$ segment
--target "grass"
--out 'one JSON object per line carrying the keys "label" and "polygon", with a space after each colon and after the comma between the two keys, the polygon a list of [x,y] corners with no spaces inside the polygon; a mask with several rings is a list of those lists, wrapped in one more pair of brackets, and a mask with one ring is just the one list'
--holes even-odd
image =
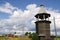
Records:
{"label": "grass", "polygon": [[[22,36],[20,37],[15,37],[11,38],[13,37],[9,37],[6,39],[11,40],[32,40],[26,36]],[[4,37],[0,37],[0,40],[5,40],[6,38]],[[57,37],[57,40],[60,40],[60,37]],[[56,40],[56,38],[54,39]]]}
{"label": "grass", "polygon": [[[60,40],[60,37],[57,37],[57,40]],[[56,38],[54,39],[56,40]]]}
{"label": "grass", "polygon": [[[26,37],[12,37],[14,38],[11,37],[7,38],[9,40],[30,40],[30,38],[29,38],[25,36]],[[6,38],[4,37],[0,37],[0,40],[5,40]]]}

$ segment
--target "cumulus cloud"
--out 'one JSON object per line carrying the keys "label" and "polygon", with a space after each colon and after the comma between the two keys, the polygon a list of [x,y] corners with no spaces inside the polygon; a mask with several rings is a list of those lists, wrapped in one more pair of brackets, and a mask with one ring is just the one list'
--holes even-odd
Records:
{"label": "cumulus cloud", "polygon": [[0,12],[10,13],[10,14],[15,10],[17,10],[17,8],[11,5],[11,4],[7,2],[4,4],[0,5]]}
{"label": "cumulus cloud", "polygon": [[[0,20],[0,26],[1,30],[0,28],[1,31],[0,32],[5,32],[6,33],[13,32],[17,32],[18,34],[18,31],[21,35],[22,33],[22,31],[33,31],[35,30],[35,23],[34,23],[36,20],[36,18],[34,17],[38,12],[40,8],[39,6],[38,8],[36,4],[30,4],[26,6],[26,10],[22,11],[22,9],[18,9],[18,8],[11,5],[10,3],[5,3],[7,4],[2,4],[4,5],[0,6],[0,12],[3,12],[12,14],[11,17],[10,15],[8,19],[6,19],[2,20],[4,19]],[[54,29],[53,17],[58,18],[60,18],[60,13],[53,9],[49,8],[48,9],[46,8],[47,13],[50,13],[51,15],[50,20],[52,21],[51,26],[51,30],[55,30]],[[57,31],[59,27],[60,29],[59,24],[60,24],[59,19],[56,19],[56,23],[57,29]],[[54,31],[51,31],[52,34]],[[7,10],[8,10],[8,11],[7,12]],[[23,29],[24,29],[25,30],[23,30]]]}

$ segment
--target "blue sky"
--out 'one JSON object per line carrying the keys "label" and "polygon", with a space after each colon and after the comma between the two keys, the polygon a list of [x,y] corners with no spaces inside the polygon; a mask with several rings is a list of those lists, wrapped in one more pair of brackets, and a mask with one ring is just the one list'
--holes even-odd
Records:
{"label": "blue sky", "polygon": [[[15,7],[16,7],[23,10],[27,8],[25,7],[30,4],[37,4],[37,6],[41,6],[40,5],[42,2],[46,7],[50,7],[57,10],[60,10],[59,6],[60,7],[59,3],[60,5],[60,0],[0,0],[0,5],[5,4],[7,2],[8,2]],[[5,14],[2,12],[1,12],[0,11],[0,15],[1,16],[2,16],[2,18],[0,17],[1,19],[4,19],[9,17],[5,17],[10,15],[9,14]],[[1,14],[2,13],[5,15],[3,15]]]}
{"label": "blue sky", "polygon": [[5,4],[3,3],[8,2],[14,6],[19,7],[17,8],[25,9],[26,5],[35,3],[36,5],[37,3],[37,7],[38,5],[39,7],[42,2],[45,6],[49,7],[53,7],[55,9],[59,9],[60,10],[59,6],[60,7],[59,3],[60,5],[60,0],[0,0],[0,4]]}
{"label": "blue sky", "polygon": [[[36,18],[34,17],[38,12],[40,8],[40,4],[43,3],[45,6],[46,11],[51,14],[51,19],[53,17],[60,18],[60,11],[59,13],[60,9],[60,5],[58,4],[60,4],[60,0],[0,0],[0,31],[1,29],[0,33],[6,33],[15,32],[19,32],[23,30],[24,27],[25,31],[34,31],[35,30],[35,26],[34,22],[36,21]],[[59,29],[60,31],[59,27],[60,28],[59,26],[60,24],[60,20],[58,19],[56,19],[57,30],[58,34],[60,33]],[[53,24],[53,20],[50,21],[52,21],[51,26],[51,30],[54,30]],[[54,34],[54,31],[51,31],[52,34]],[[21,34],[21,33],[20,32],[20,34]]]}

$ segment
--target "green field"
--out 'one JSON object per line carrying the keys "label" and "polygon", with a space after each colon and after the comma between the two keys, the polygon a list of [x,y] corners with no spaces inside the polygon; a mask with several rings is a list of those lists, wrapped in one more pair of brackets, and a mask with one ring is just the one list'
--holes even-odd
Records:
{"label": "green field", "polygon": [[[57,40],[60,40],[60,37],[58,37]],[[54,39],[56,40],[56,38]]]}
{"label": "green field", "polygon": [[7,40],[5,39],[10,40],[30,40],[30,38],[26,37],[11,37],[7,38],[3,37],[0,37],[0,40]]}
{"label": "green field", "polygon": [[[6,38],[8,39],[7,40],[32,40],[26,36],[24,37],[12,37]],[[7,39],[5,38],[6,37],[0,37],[0,40],[6,40]],[[60,37],[58,37],[57,40],[60,40]],[[56,40],[56,38],[54,39]]]}

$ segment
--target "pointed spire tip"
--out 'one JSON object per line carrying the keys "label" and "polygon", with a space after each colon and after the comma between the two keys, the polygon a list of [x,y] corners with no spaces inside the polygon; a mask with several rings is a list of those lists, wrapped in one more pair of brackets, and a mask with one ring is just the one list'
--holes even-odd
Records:
{"label": "pointed spire tip", "polygon": [[40,6],[44,6],[42,3]]}

